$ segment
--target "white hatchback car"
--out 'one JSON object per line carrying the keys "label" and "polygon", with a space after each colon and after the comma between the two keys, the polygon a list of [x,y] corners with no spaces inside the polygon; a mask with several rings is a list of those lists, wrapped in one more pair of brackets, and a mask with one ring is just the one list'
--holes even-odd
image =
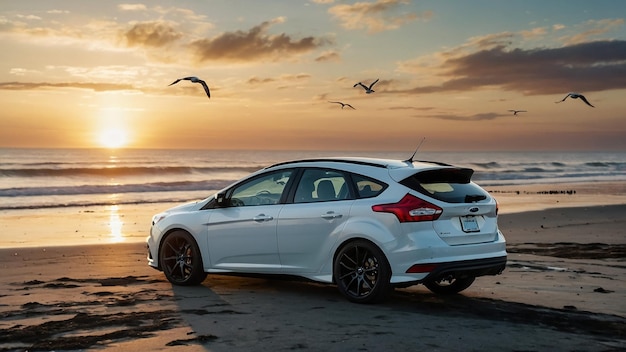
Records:
{"label": "white hatchback car", "polygon": [[497,225],[497,203],[486,191],[470,180],[474,170],[435,162],[390,160],[365,158],[325,158],[283,162],[258,171],[233,184],[204,200],[175,207],[153,217],[150,235],[147,239],[149,265],[162,271],[170,282],[177,285],[193,285],[201,283],[209,273],[266,274],[294,275],[320,282],[336,284],[340,292],[353,302],[369,303],[383,300],[392,287],[406,287],[421,283],[436,293],[448,294],[460,292],[470,286],[478,276],[500,274],[505,268],[507,257],[504,238]]}

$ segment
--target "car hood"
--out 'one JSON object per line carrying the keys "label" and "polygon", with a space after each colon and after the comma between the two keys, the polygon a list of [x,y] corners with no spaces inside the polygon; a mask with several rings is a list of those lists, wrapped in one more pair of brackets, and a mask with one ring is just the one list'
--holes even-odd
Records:
{"label": "car hood", "polygon": [[169,213],[167,214],[192,211],[200,209],[206,202],[208,200],[204,199],[206,200],[191,202],[175,206],[164,211],[164,213]]}

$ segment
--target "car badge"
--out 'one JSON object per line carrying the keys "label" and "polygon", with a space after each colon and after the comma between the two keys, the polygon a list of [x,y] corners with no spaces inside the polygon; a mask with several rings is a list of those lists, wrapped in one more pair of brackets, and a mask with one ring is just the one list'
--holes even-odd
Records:
{"label": "car badge", "polygon": [[479,211],[479,208],[477,207],[473,207],[469,209],[470,212],[475,213]]}

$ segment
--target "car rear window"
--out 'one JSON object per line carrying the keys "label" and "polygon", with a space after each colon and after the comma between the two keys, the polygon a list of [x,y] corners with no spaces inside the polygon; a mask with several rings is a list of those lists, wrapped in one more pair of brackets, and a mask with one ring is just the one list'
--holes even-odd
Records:
{"label": "car rear window", "polygon": [[488,199],[488,193],[474,183],[471,183],[471,177],[474,171],[468,168],[445,168],[419,172],[401,181],[401,184],[423,194],[435,199],[450,203],[470,203]]}

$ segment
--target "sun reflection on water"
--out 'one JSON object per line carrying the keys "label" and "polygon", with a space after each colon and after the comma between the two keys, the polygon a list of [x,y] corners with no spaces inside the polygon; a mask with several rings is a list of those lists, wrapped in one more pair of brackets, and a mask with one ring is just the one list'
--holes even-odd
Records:
{"label": "sun reflection on water", "polygon": [[117,243],[124,242],[124,237],[122,232],[123,224],[124,224],[119,214],[119,205],[112,205],[108,207],[110,212],[109,224],[110,232],[109,236],[112,243]]}

